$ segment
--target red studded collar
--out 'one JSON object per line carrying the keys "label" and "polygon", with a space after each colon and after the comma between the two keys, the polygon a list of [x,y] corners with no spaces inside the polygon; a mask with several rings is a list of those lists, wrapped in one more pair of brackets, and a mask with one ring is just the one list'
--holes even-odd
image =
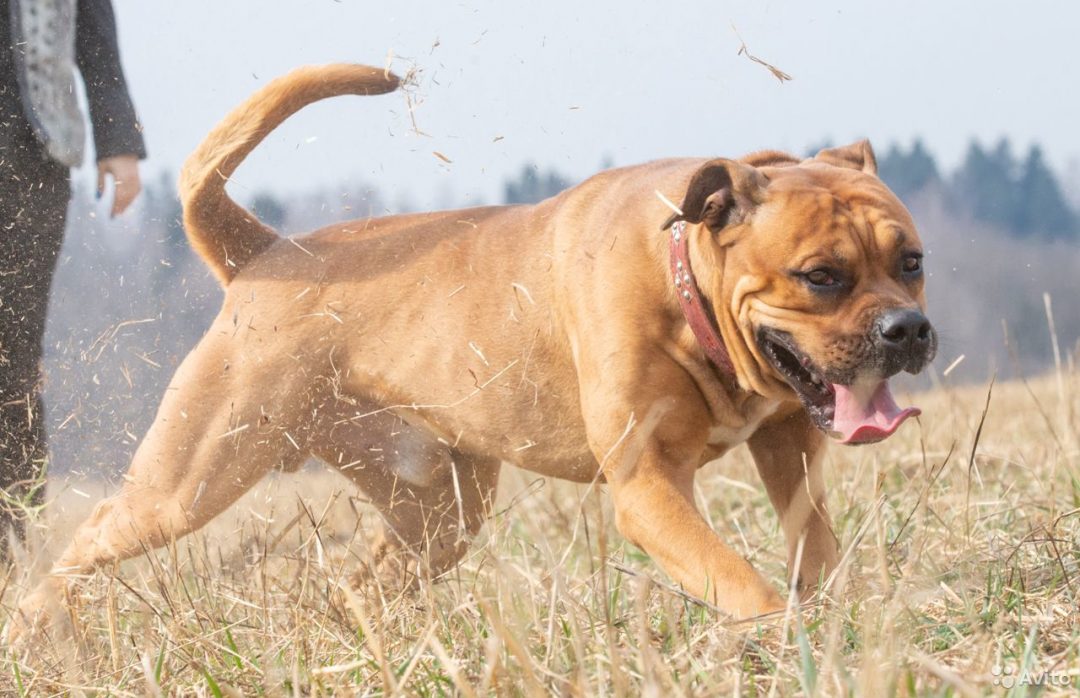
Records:
{"label": "red studded collar", "polygon": [[677,297],[685,318],[709,360],[721,371],[733,376],[735,372],[732,361],[721,336],[712,312],[705,302],[691,268],[685,221],[677,221],[670,227],[670,266]]}

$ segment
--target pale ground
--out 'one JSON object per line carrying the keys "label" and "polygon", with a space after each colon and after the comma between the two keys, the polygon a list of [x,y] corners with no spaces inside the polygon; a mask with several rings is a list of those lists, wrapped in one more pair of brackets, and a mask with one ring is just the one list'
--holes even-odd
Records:
{"label": "pale ground", "polygon": [[[681,596],[645,555],[618,537],[604,490],[548,480],[508,467],[500,487],[500,509],[458,571],[414,595],[381,600],[336,591],[363,553],[374,516],[346,480],[316,464],[297,474],[272,476],[202,532],[157,555],[123,565],[116,576],[102,573],[81,587],[71,619],[78,641],[57,641],[27,656],[0,655],[0,695],[52,695],[96,688],[99,695],[625,695],[1000,695],[1036,689],[1023,683],[1042,677],[1044,695],[1073,694],[1080,682],[1080,373],[1066,371],[1030,382],[996,384],[979,443],[973,447],[989,386],[941,389],[914,397],[925,415],[880,446],[829,450],[829,503],[846,558],[826,598],[771,624],[737,625]],[[702,471],[698,499],[716,529],[778,587],[784,584],[785,551],[778,524],[744,448]],[[53,552],[108,487],[100,482],[51,482],[50,507],[39,529]],[[4,620],[46,557],[39,553],[4,574],[0,615]]]}

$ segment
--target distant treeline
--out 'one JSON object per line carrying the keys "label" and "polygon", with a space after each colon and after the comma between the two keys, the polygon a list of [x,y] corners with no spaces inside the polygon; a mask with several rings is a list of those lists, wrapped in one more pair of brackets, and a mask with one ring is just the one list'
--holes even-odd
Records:
{"label": "distant treeline", "polygon": [[517,176],[506,180],[503,187],[503,204],[521,204],[534,203],[550,197],[571,186],[572,180],[551,169],[542,173],[536,165],[530,163],[524,165]]}
{"label": "distant treeline", "polygon": [[1017,159],[1008,138],[1003,138],[992,148],[986,148],[976,141],[971,142],[961,166],[947,176],[941,173],[934,158],[918,139],[906,150],[894,143],[879,161],[879,175],[903,199],[908,201],[927,191],[940,192],[950,209],[977,222],[989,224],[1019,239],[1080,240],[1080,214],[1070,206],[1057,177],[1047,164],[1040,146],[1033,144],[1023,158]]}

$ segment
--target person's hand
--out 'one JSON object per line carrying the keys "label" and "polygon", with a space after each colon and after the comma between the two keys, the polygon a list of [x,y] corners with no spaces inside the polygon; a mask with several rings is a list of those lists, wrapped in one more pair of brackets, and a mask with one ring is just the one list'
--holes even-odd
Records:
{"label": "person's hand", "polygon": [[98,162],[97,193],[98,199],[103,195],[106,181],[106,175],[111,175],[114,183],[114,199],[110,215],[114,217],[124,212],[141,191],[141,185],[138,166],[138,158],[134,155],[119,155],[103,159]]}

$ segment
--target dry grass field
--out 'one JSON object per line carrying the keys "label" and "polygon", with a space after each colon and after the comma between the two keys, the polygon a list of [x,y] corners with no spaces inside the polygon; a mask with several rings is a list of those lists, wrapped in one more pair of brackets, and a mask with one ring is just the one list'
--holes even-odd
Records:
{"label": "dry grass field", "polygon": [[[18,657],[5,650],[0,661],[0,695],[51,695],[418,695],[776,695],[1074,695],[1080,682],[1080,372],[1065,369],[1036,380],[995,384],[983,421],[989,385],[941,388],[915,397],[925,414],[878,447],[830,449],[829,502],[845,558],[829,590],[772,622],[740,625],[678,593],[645,555],[618,537],[604,489],[570,485],[508,468],[501,484],[498,511],[459,570],[412,595],[379,599],[342,591],[348,573],[363,556],[374,515],[345,480],[319,466],[268,479],[210,527],[168,549],[88,579],[76,592],[69,624],[76,640],[57,639]],[[702,471],[698,501],[716,529],[778,586],[784,585],[785,555],[781,531],[744,448]],[[49,506],[38,527],[39,549],[53,551],[108,487],[102,483],[52,481]],[[31,554],[1,574],[0,602],[4,619],[41,569],[44,554]]]}

